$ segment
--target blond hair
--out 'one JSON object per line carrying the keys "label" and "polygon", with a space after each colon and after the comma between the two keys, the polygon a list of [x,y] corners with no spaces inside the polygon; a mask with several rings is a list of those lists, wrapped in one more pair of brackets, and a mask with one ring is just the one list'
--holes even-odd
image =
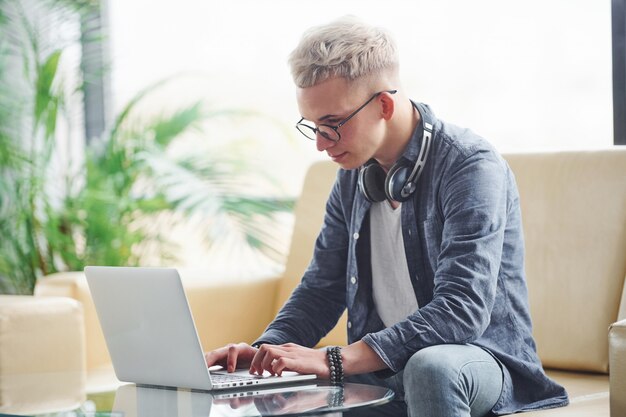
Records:
{"label": "blond hair", "polygon": [[351,81],[385,70],[396,70],[398,65],[398,57],[396,45],[390,34],[382,28],[371,26],[352,16],[347,16],[328,24],[311,28],[304,33],[297,47],[289,56],[289,63],[295,84],[301,88],[311,87],[333,77],[342,77]]}

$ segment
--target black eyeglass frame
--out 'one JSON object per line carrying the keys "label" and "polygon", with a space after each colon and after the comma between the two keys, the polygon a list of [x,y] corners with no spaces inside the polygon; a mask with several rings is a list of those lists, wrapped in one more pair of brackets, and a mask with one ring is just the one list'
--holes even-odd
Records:
{"label": "black eyeglass frame", "polygon": [[[385,90],[373,94],[366,102],[345,118],[336,125],[321,124],[315,127],[302,123],[305,120],[303,116],[295,126],[298,131],[310,140],[316,140],[318,133],[326,139],[333,142],[337,142],[341,139],[341,135],[338,129],[344,125],[378,96],[383,93],[396,94],[398,90]],[[325,132],[320,130],[320,127],[328,128],[333,130],[337,137],[336,139],[331,137]],[[313,133],[312,137],[307,134],[308,131],[301,128],[305,127]]]}

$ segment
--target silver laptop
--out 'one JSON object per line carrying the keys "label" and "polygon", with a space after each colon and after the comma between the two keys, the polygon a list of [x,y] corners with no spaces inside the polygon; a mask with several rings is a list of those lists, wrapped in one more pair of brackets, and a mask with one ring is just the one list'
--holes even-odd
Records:
{"label": "silver laptop", "polygon": [[233,389],[264,384],[289,383],[314,379],[316,375],[305,375],[292,372],[283,372],[282,376],[272,376],[268,373],[262,376],[250,375],[247,369],[229,373],[224,370],[210,372],[206,365],[204,354],[178,272],[174,269],[163,268],[107,267],[87,266],[85,273],[117,378],[121,381],[139,384],[205,390]]}

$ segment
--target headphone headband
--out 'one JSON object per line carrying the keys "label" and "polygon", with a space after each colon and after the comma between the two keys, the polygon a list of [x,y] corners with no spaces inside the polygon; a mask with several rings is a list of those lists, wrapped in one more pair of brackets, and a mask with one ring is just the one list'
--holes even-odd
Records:
{"label": "headphone headband", "polygon": [[376,161],[371,160],[362,167],[359,172],[358,184],[362,193],[368,201],[377,202],[387,199],[402,202],[407,200],[416,190],[418,181],[426,164],[431,147],[434,123],[429,112],[421,104],[411,101],[412,105],[418,112],[423,127],[422,138],[419,151],[415,162],[413,163],[404,157],[400,158],[386,174],[383,169]]}
{"label": "headphone headband", "polygon": [[432,125],[424,121],[424,130],[422,142],[419,153],[411,173],[405,185],[401,191],[401,196],[405,198],[409,197],[416,189],[418,180],[421,175],[427,160],[431,144],[432,136]]}
{"label": "headphone headband", "polygon": [[[412,171],[405,183],[400,192],[401,197],[404,199],[408,198],[416,189],[418,180],[421,175],[429,154],[432,138],[433,124],[429,114],[422,106],[423,105],[411,101],[412,105],[418,112],[423,125],[423,135],[419,153],[416,160]],[[391,188],[393,184],[392,182],[388,182],[388,195],[393,195]]]}

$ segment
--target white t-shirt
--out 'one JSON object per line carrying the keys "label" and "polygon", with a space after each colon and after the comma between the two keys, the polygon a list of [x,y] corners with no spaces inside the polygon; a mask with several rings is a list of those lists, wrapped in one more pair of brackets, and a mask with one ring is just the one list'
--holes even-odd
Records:
{"label": "white t-shirt", "polygon": [[371,253],[373,299],[378,313],[384,324],[388,327],[404,319],[418,309],[418,304],[410,278],[403,241],[401,217],[401,205],[394,210],[388,200],[372,204],[370,211]]}

